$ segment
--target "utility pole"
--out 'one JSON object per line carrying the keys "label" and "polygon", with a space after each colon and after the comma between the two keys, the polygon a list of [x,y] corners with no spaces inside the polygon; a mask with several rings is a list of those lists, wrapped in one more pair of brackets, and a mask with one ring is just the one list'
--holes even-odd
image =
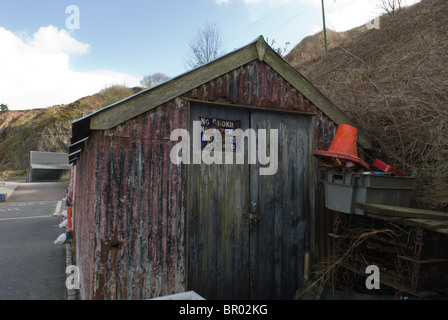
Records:
{"label": "utility pole", "polygon": [[322,9],[323,25],[324,40],[325,46],[325,51],[326,57],[328,54],[327,41],[326,28],[325,17],[324,4],[324,0],[321,0],[322,4]]}

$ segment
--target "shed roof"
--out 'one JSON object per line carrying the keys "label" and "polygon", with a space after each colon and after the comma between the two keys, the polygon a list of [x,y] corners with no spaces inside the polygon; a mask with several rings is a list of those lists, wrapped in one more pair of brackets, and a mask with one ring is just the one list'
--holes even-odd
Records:
{"label": "shed roof", "polygon": [[[181,95],[214,79],[255,60],[263,61],[267,64],[288,82],[327,116],[338,125],[347,124],[357,127],[342,111],[327,98],[301,74],[291,66],[268,45],[261,35],[257,40],[218,59],[176,77],[155,87],[149,88],[118,102],[73,122],[69,161],[74,162],[82,150],[83,142],[89,138],[91,130],[108,130]],[[373,141],[363,132],[358,129],[358,143],[367,149],[373,149]]]}

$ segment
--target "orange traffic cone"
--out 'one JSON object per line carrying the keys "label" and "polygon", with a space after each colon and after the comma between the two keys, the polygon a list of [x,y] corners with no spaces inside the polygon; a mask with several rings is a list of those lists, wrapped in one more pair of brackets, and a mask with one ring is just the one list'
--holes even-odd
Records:
{"label": "orange traffic cone", "polygon": [[72,227],[72,207],[67,207],[67,227],[68,231],[71,231]]}
{"label": "orange traffic cone", "polygon": [[327,151],[319,150],[314,152],[313,155],[320,158],[329,158],[334,160],[334,158],[341,159],[346,161],[350,161],[363,167],[369,170],[369,165],[358,157],[357,152],[356,135],[357,137],[357,129],[349,125],[341,124],[338,129],[330,147]]}

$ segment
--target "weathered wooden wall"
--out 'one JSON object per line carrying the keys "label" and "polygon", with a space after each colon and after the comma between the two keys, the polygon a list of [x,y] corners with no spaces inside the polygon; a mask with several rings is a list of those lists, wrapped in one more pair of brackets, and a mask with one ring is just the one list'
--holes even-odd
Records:
{"label": "weathered wooden wall", "polygon": [[[77,165],[76,197],[74,202],[75,212],[75,243],[77,262],[81,272],[81,295],[83,299],[144,299],[179,292],[185,290],[185,243],[186,167],[173,165],[170,160],[170,149],[174,144],[169,138],[171,131],[178,128],[187,128],[188,99],[236,105],[256,107],[269,110],[296,111],[316,114],[314,125],[315,147],[329,145],[335,132],[334,124],[312,104],[267,65],[259,61],[255,61],[217,78],[171,101],[107,131],[94,131],[86,143]],[[330,223],[322,202],[323,189],[317,182],[315,234],[318,258],[324,258],[328,250],[327,228]]]}

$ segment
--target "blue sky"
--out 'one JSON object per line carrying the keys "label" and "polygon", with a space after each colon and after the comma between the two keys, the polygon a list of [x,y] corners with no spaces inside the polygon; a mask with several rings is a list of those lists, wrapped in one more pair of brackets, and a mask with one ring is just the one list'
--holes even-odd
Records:
{"label": "blue sky", "polygon": [[[159,72],[174,77],[187,71],[183,60],[188,52],[188,42],[197,30],[208,21],[215,22],[220,29],[225,52],[230,52],[253,41],[261,34],[270,41],[275,40],[275,47],[284,47],[285,42],[290,42],[288,52],[305,37],[322,29],[321,0],[128,0],[69,0],[0,0],[0,103],[6,103],[11,110],[49,107],[57,104],[70,103],[81,97],[92,94],[111,84],[138,85],[143,76]],[[379,0],[325,0],[327,27],[337,31],[343,31],[360,25],[377,16],[381,11],[378,6]],[[68,29],[67,21],[73,16],[65,11],[71,4],[79,8],[79,29]],[[407,0],[408,5],[419,0]]]}

